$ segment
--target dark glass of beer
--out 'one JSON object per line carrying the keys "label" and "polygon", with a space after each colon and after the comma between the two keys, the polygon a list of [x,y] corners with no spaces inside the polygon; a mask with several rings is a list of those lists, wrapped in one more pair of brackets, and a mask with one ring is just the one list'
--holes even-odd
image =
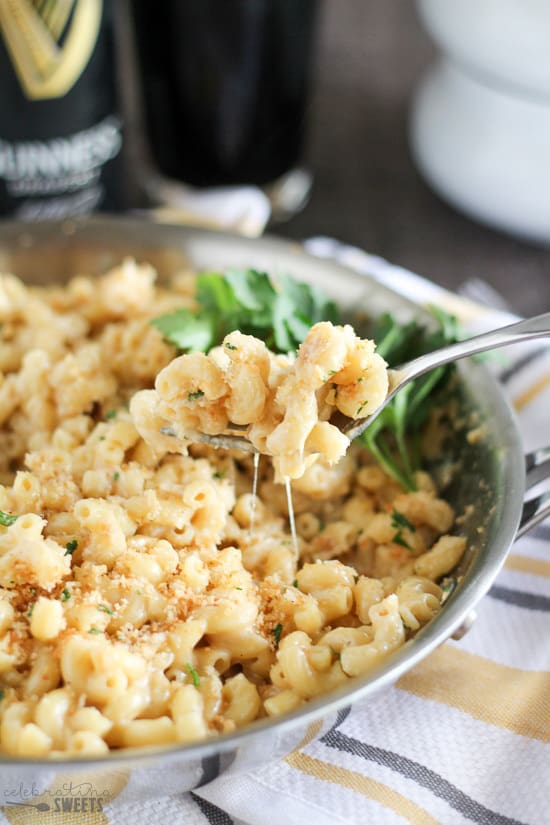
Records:
{"label": "dark glass of beer", "polygon": [[162,0],[131,0],[135,28],[139,75],[141,80],[145,127],[152,158],[161,174],[199,187],[246,183],[261,185],[274,181],[297,164],[300,158],[304,137],[317,0]]}

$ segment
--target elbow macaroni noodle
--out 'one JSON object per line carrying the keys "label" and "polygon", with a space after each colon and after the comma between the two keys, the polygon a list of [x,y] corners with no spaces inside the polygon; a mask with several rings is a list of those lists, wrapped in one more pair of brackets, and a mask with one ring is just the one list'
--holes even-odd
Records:
{"label": "elbow macaroni noodle", "polygon": [[366,417],[380,406],[388,393],[388,379],[385,362],[374,350],[374,342],[357,338],[351,326],[334,326],[329,322],[320,322],[312,326],[295,357],[270,353],[262,341],[236,331],[231,333],[208,355],[195,352],[176,358],[159,373],[155,382],[156,391],[143,391],[134,397],[131,408],[138,431],[153,447],[163,448],[166,437],[159,433],[160,428],[171,423],[180,437],[184,452],[196,433],[219,434],[231,423],[247,427],[246,435],[260,452],[271,456],[276,480],[300,478],[319,455],[330,464],[335,464],[346,452],[350,440],[328,419],[336,410],[351,418]]}
{"label": "elbow macaroni noodle", "polygon": [[[193,306],[191,273],[178,274],[170,287],[156,284],[153,269],[127,261],[97,280],[78,276],[62,287],[32,288],[10,275],[0,275],[0,508],[4,514],[0,531],[0,752],[26,757],[104,755],[109,749],[191,742],[234,730],[261,717],[280,715],[376,666],[439,612],[443,593],[438,581],[456,565],[465,550],[465,539],[449,535],[455,516],[425,473],[418,476],[418,492],[406,493],[378,467],[365,449],[349,444],[328,421],[335,408],[349,416],[368,414],[387,394],[387,373],[371,342],[358,340],[351,327],[313,326],[295,359],[270,353],[262,342],[233,331],[215,351],[178,357],[148,321],[170,309]],[[249,456],[189,443],[185,455],[174,452],[174,439],[158,433],[165,420],[176,420],[184,432],[218,432],[230,421],[249,427],[249,439],[275,459],[261,462],[257,501],[251,494],[252,462]],[[293,553],[283,488],[275,482],[282,475],[297,476],[293,489],[300,560]],[[409,525],[396,530],[392,514],[397,511]]]}

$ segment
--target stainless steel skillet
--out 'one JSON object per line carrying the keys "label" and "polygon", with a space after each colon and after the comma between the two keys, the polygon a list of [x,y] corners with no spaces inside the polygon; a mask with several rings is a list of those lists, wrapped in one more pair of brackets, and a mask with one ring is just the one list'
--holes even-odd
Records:
{"label": "stainless steel skillet", "polygon": [[[69,773],[74,784],[93,774],[94,788],[110,794],[116,778],[133,769],[141,769],[136,796],[156,796],[193,789],[227,770],[245,770],[289,752],[302,738],[310,722],[323,718],[328,725],[337,711],[386,687],[464,625],[476,603],[490,587],[515,537],[550,511],[550,499],[543,493],[524,506],[525,490],[550,474],[550,451],[541,450],[527,458],[527,467],[514,417],[499,386],[482,364],[470,362],[459,365],[462,405],[490,423],[487,438],[480,445],[469,445],[463,433],[456,436],[463,469],[448,493],[458,511],[474,503],[474,515],[463,525],[471,547],[460,570],[461,580],[439,616],[377,670],[279,720],[265,719],[239,732],[203,744],[141,751],[116,751],[107,758],[72,760],[58,766],[48,761],[0,758],[0,799],[21,785],[53,786]],[[387,310],[403,321],[424,313],[419,308],[373,281],[341,266],[308,255],[298,245],[271,238],[254,240],[194,229],[156,225],[136,220],[109,217],[67,222],[30,225],[0,223],[0,271],[10,271],[35,284],[64,280],[77,273],[99,273],[128,255],[153,263],[163,276],[186,264],[198,269],[249,266],[275,272],[287,272],[301,280],[318,283],[347,310],[360,307],[371,316]]]}

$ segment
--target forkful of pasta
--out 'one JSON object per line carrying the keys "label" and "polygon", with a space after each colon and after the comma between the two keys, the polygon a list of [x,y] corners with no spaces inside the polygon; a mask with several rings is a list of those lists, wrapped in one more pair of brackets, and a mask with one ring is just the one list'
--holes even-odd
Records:
{"label": "forkful of pasta", "polygon": [[177,357],[158,374],[154,390],[141,390],[132,399],[131,412],[138,431],[152,447],[171,452],[186,452],[190,443],[199,442],[228,449],[239,449],[272,457],[276,481],[299,478],[319,456],[332,465],[344,455],[351,441],[361,435],[401,389],[430,370],[480,352],[539,337],[550,336],[550,312],[431,352],[390,371],[376,350],[374,341],[359,338],[350,325],[338,326],[326,321],[313,325],[295,355],[274,354],[257,338],[234,331],[208,353],[194,352]]}

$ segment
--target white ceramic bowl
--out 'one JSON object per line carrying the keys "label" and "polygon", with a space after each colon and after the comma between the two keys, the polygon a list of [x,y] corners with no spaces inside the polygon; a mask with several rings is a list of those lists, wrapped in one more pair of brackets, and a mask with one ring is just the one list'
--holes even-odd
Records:
{"label": "white ceramic bowl", "polygon": [[504,93],[499,88],[477,82],[475,78],[447,60],[442,60],[431,68],[417,88],[411,111],[410,126],[410,146],[417,166],[436,191],[457,207],[489,225],[545,243],[550,242],[550,106],[536,100]]}
{"label": "white ceramic bowl", "polygon": [[424,24],[437,44],[457,62],[463,64],[491,83],[497,83],[510,91],[534,97],[543,97],[550,101],[550,2],[546,0],[457,0],[451,3],[440,0],[418,0],[418,8]]}

